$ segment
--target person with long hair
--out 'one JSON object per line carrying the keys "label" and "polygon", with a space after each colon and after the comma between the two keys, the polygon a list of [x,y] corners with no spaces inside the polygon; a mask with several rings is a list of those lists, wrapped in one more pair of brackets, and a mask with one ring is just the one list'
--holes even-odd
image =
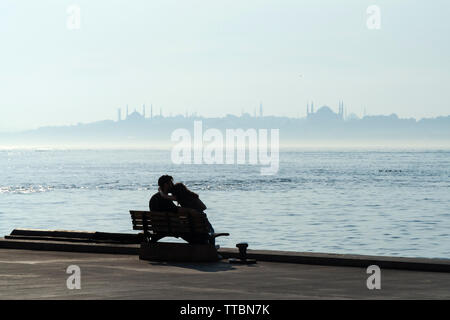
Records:
{"label": "person with long hair", "polygon": [[[171,196],[167,194],[161,194],[165,198],[173,201],[177,201],[179,205],[183,208],[192,209],[200,212],[204,214],[203,211],[207,209],[206,205],[201,201],[198,194],[190,190],[182,183],[176,183],[171,187],[170,191],[173,195]],[[209,222],[209,233],[214,233],[214,230],[211,224]]]}
{"label": "person with long hair", "polygon": [[202,212],[207,209],[206,205],[201,201],[198,195],[194,192],[190,190],[182,183],[175,183],[171,191],[175,198],[181,207],[193,209]]}

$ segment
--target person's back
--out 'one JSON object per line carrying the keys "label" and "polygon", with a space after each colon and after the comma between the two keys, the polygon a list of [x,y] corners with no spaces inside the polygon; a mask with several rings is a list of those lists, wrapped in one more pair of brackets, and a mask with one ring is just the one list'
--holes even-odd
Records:
{"label": "person's back", "polygon": [[191,198],[184,199],[184,200],[179,202],[182,207],[187,208],[193,209],[198,211],[200,212],[204,212],[202,211],[206,210],[206,207],[202,201],[197,197],[189,197]]}

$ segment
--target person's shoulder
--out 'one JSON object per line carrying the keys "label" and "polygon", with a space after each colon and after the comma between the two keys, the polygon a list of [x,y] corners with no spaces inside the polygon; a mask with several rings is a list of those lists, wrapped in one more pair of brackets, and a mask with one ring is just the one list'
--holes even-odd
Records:
{"label": "person's shoulder", "polygon": [[157,199],[161,198],[161,194],[158,192],[154,194],[153,194],[151,198],[151,201],[153,199]]}
{"label": "person's shoulder", "polygon": [[159,192],[157,192],[150,198],[149,203],[149,207],[150,211],[160,211],[161,201],[162,203],[162,198]]}

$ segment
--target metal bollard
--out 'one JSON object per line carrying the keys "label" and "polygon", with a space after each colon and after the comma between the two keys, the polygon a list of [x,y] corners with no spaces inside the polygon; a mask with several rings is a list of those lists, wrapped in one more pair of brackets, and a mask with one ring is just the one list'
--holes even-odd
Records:
{"label": "metal bollard", "polygon": [[248,243],[243,242],[241,243],[236,244],[236,246],[239,250],[239,258],[231,258],[229,259],[229,263],[236,264],[252,264],[256,263],[256,260],[254,259],[248,259],[247,257],[247,253]]}

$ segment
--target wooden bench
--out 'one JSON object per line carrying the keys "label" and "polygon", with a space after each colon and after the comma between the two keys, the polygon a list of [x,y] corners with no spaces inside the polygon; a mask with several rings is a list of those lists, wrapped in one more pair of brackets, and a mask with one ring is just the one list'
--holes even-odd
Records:
{"label": "wooden bench", "polygon": [[141,211],[130,210],[131,217],[133,226],[133,230],[143,230],[144,242],[155,242],[164,237],[177,237],[199,239],[205,239],[209,244],[214,244],[216,238],[220,236],[229,236],[229,233],[209,233],[209,222],[205,214],[200,213],[196,214],[188,213],[158,212]]}
{"label": "wooden bench", "polygon": [[[142,230],[143,241],[141,244],[141,251],[140,258],[145,260],[186,261],[214,261],[218,260],[217,250],[215,246],[215,238],[222,236],[229,236],[229,233],[210,233],[209,222],[205,214],[199,213],[195,214],[191,213],[156,212],[131,210],[130,213],[134,230]],[[157,241],[165,237],[181,237],[190,243],[162,243]]]}

